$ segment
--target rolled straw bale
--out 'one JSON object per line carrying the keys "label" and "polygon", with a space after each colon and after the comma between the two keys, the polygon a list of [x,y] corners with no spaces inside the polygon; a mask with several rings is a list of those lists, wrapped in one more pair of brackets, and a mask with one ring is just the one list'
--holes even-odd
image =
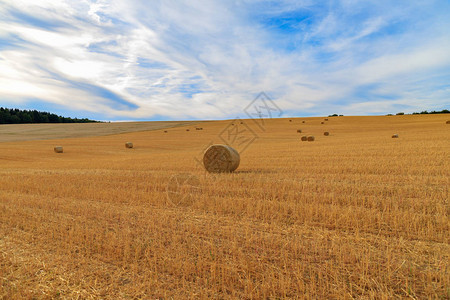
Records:
{"label": "rolled straw bale", "polygon": [[59,153],[63,153],[63,147],[61,146],[55,146],[54,148],[54,152]]}
{"label": "rolled straw bale", "polygon": [[190,129],[186,129],[186,131],[190,131]]}
{"label": "rolled straw bale", "polygon": [[324,136],[329,136],[329,132],[324,132]]}
{"label": "rolled straw bale", "polygon": [[301,139],[301,141],[307,141],[308,139],[308,137],[306,136],[302,136]]}
{"label": "rolled straw bale", "polygon": [[321,124],[324,124],[324,122],[321,122]]}
{"label": "rolled straw bale", "polygon": [[203,158],[203,163],[205,168],[208,172],[215,173],[228,172],[232,172],[237,169],[240,163],[240,156],[238,152],[233,148],[227,145],[216,144],[210,146],[205,152]]}
{"label": "rolled straw bale", "polygon": [[448,120],[447,122],[446,120],[446,124],[450,124],[450,120]]}
{"label": "rolled straw bale", "polygon": [[398,138],[399,137],[398,134],[394,134],[393,136],[392,134],[392,138]]}
{"label": "rolled straw bale", "polygon": [[326,118],[323,120],[327,121],[330,119]]}
{"label": "rolled straw bale", "polygon": [[305,121],[302,121],[302,123],[305,123]]}
{"label": "rolled straw bale", "polygon": [[289,120],[289,122],[292,122],[292,120]]}
{"label": "rolled straw bale", "polygon": [[307,141],[314,141],[315,139],[315,137],[313,136],[308,136],[307,139]]}
{"label": "rolled straw bale", "polygon": [[164,133],[167,133],[169,131],[165,130]]}
{"label": "rolled straw bale", "polygon": [[131,142],[126,142],[125,145],[126,148],[133,148],[133,143]]}
{"label": "rolled straw bale", "polygon": [[301,133],[302,131],[303,130],[299,129],[298,128],[297,133]]}

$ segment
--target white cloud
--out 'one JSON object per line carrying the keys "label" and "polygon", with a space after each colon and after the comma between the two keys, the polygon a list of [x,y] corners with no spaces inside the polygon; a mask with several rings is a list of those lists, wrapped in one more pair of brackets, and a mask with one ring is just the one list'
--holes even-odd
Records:
{"label": "white cloud", "polygon": [[[441,79],[450,77],[450,43],[447,32],[449,15],[438,4],[428,5],[412,2],[407,5],[392,4],[387,0],[373,5],[360,1],[344,1],[319,5],[312,1],[288,1],[276,2],[242,1],[233,2],[211,1],[192,2],[184,1],[56,1],[26,1],[20,0],[0,5],[0,87],[0,95],[21,103],[31,98],[65,106],[68,110],[85,110],[114,119],[150,118],[158,114],[173,119],[197,118],[206,119],[233,117],[242,114],[242,109],[262,90],[276,98],[282,110],[301,113],[331,113],[331,109],[341,108],[344,112],[370,112],[387,111],[411,99],[412,107],[445,105],[449,89],[442,88]],[[409,13],[419,7],[423,14],[423,19]],[[434,75],[434,80],[420,80]],[[361,98],[369,93],[372,99]],[[440,18],[433,17],[433,13],[439,14]],[[417,90],[418,81],[422,87]]]}

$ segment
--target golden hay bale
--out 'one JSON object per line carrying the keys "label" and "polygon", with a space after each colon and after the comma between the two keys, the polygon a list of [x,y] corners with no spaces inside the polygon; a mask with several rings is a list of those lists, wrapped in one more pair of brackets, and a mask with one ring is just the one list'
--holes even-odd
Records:
{"label": "golden hay bale", "polygon": [[240,122],[240,124],[245,124],[242,122]]}
{"label": "golden hay bale", "polygon": [[205,168],[208,172],[215,173],[228,172],[232,172],[237,169],[240,163],[240,156],[238,152],[233,148],[227,145],[218,144],[212,145],[205,151],[203,158],[203,163]]}
{"label": "golden hay bale", "polygon": [[169,131],[165,130],[164,133],[167,133]]}
{"label": "golden hay bale", "polygon": [[305,121],[302,121],[302,123],[305,123]]}
{"label": "golden hay bale", "polygon": [[186,131],[190,131],[190,129],[186,129]]}
{"label": "golden hay bale", "polygon": [[329,132],[324,132],[324,136],[329,136]]}
{"label": "golden hay bale", "polygon": [[126,142],[125,145],[126,148],[133,148],[133,143],[131,142]]}
{"label": "golden hay bale", "polygon": [[398,138],[399,137],[398,134],[394,134],[393,136],[392,134],[392,138]]}
{"label": "golden hay bale", "polygon": [[324,121],[328,121],[330,119],[326,118],[325,117]]}
{"label": "golden hay bale", "polygon": [[302,131],[303,130],[299,129],[298,128],[297,133],[301,133]]}
{"label": "golden hay bale", "polygon": [[308,136],[307,139],[307,141],[314,141],[315,139],[315,137],[313,136]]}
{"label": "golden hay bale", "polygon": [[306,136],[302,136],[301,139],[301,141],[307,141],[308,137]]}
{"label": "golden hay bale", "polygon": [[446,120],[446,124],[450,124],[450,120],[448,120],[447,122]]}
{"label": "golden hay bale", "polygon": [[61,146],[55,146],[54,148],[54,152],[59,153],[63,153],[63,147]]}
{"label": "golden hay bale", "polygon": [[324,122],[321,122],[321,124],[324,124]]}
{"label": "golden hay bale", "polygon": [[292,122],[292,120],[289,120],[289,122]]}

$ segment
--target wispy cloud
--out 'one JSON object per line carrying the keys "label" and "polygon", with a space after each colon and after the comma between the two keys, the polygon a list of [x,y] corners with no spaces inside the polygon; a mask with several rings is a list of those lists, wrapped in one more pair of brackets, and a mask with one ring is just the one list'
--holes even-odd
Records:
{"label": "wispy cloud", "polygon": [[290,114],[319,115],[334,113],[366,114],[448,108],[450,73],[450,5],[445,1],[374,2],[347,0],[322,2],[312,1],[198,1],[194,3],[187,1],[72,1],[66,0],[0,1],[0,104],[25,108],[38,103],[40,107],[56,107],[67,115],[94,116],[99,119],[201,119],[230,118],[243,114],[243,108],[261,91],[265,91],[274,98],[282,109]]}

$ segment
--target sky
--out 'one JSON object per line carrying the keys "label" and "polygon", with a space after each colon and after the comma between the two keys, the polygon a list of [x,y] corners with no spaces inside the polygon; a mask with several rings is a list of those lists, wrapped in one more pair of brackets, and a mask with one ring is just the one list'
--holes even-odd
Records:
{"label": "sky", "polygon": [[297,0],[264,1],[248,0],[211,1],[79,0],[0,0],[0,106],[4,107],[48,111],[69,117],[86,117],[98,120],[206,120],[245,117],[245,109],[263,91],[280,110],[280,116],[322,116],[331,114],[366,115],[450,109],[450,1],[383,0],[373,1],[344,0],[328,1]]}

